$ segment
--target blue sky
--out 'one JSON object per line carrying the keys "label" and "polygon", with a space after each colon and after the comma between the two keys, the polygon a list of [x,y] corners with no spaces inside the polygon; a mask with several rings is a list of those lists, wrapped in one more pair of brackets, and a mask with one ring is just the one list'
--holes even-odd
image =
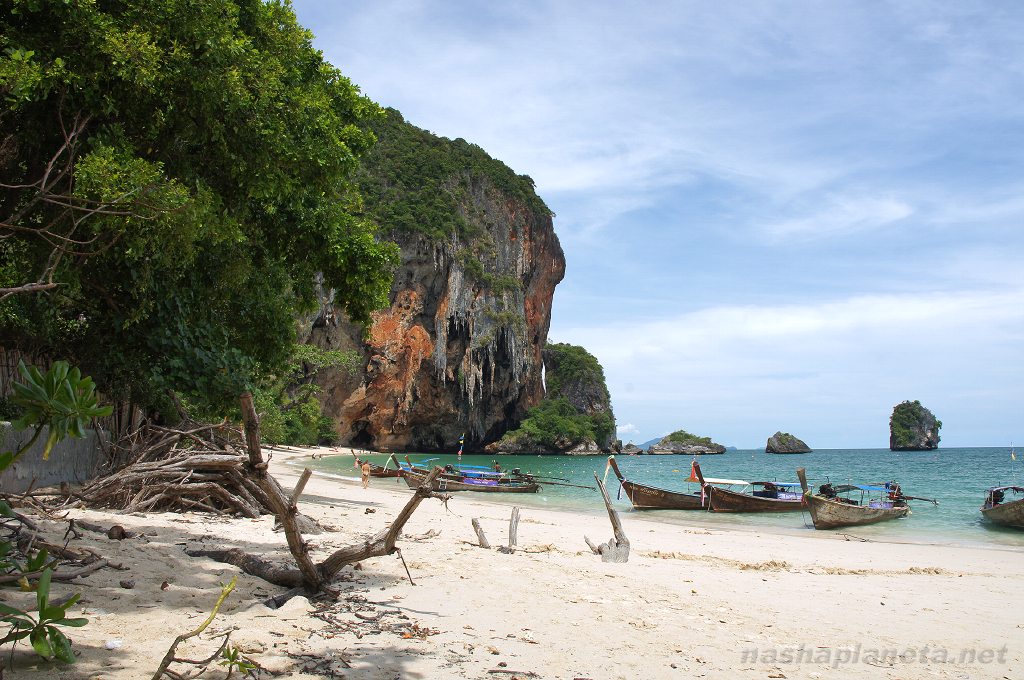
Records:
{"label": "blue sky", "polygon": [[552,209],[567,261],[567,276],[556,292],[549,340],[582,345],[602,361],[622,439],[640,442],[681,428],[739,448],[761,447],[776,430],[789,431],[816,448],[887,447],[890,409],[903,400],[918,399],[943,421],[942,446],[1024,444],[1024,4],[1014,2],[686,2],[606,2],[602,0],[500,3],[381,0],[371,2],[294,1],[300,22],[314,32],[316,46],[373,100],[400,110],[409,122],[443,136],[465,138],[536,182],[538,192]]}

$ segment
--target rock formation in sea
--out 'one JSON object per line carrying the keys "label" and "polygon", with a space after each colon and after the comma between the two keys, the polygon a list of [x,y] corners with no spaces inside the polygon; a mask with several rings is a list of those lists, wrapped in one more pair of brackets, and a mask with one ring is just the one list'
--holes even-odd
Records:
{"label": "rock formation in sea", "polygon": [[795,454],[812,452],[805,442],[790,434],[778,431],[768,439],[766,445],[766,452],[778,454]]}
{"label": "rock formation in sea", "polygon": [[655,444],[648,448],[647,453],[653,455],[675,454],[700,455],[722,454],[726,450],[725,446],[714,442],[709,438],[691,434],[683,430],[679,430],[668,435]]}
{"label": "rock formation in sea", "polygon": [[917,450],[929,450],[937,448],[940,440],[939,432],[942,426],[941,421],[937,420],[930,410],[924,407],[918,400],[902,402],[894,407],[890,420],[890,450],[896,451]]}
{"label": "rock formation in sea", "polygon": [[579,455],[593,455],[618,451],[621,445],[615,438],[615,421],[602,367],[596,358],[581,347],[563,343],[549,344],[543,351],[546,391],[545,398],[528,416],[518,429],[509,432],[498,441],[487,446],[486,451],[493,454],[531,453]]}
{"label": "rock formation in sea", "polygon": [[439,138],[404,121],[399,113],[391,110],[377,132],[380,141],[363,168],[360,184],[369,218],[375,219],[401,248],[402,262],[394,277],[390,308],[376,313],[366,332],[341,315],[326,292],[321,309],[300,326],[300,340],[320,347],[358,353],[360,369],[350,373],[342,369],[322,370],[317,375],[324,412],[334,423],[340,443],[393,451],[456,451],[464,434],[466,452],[478,450],[516,426],[543,397],[542,368],[554,289],[564,275],[565,260],[547,207],[534,191],[532,180],[518,175],[467,141]]}

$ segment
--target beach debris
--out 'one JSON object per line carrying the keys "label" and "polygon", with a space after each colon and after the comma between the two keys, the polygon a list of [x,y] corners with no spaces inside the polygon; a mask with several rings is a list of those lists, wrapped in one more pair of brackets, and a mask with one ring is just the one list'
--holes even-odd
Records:
{"label": "beach debris", "polygon": [[435,537],[440,536],[441,532],[442,531],[432,528],[420,535],[404,534],[401,538],[408,540],[419,542],[428,540]]}
{"label": "beach debris", "polygon": [[374,635],[389,633],[404,639],[423,639],[441,633],[438,629],[421,626],[395,606],[387,603],[370,602],[365,595],[358,593],[351,593],[343,597],[322,597],[314,603],[314,609],[309,615],[324,622],[328,625],[316,633],[328,640],[343,632],[353,634],[359,639],[366,635]]}
{"label": "beach debris", "polygon": [[486,549],[490,549],[491,546],[485,535],[485,534],[478,518],[472,518],[471,523],[479,542],[479,546]]}
{"label": "beach debris", "polygon": [[507,674],[512,676],[513,680],[516,677],[520,676],[524,678],[536,678],[540,677],[537,673],[530,671],[513,670],[499,667],[500,668],[490,669],[486,672],[490,674]]}
{"label": "beach debris", "polygon": [[[343,567],[369,558],[393,554],[398,551],[395,544],[405,525],[424,498],[444,498],[430,490],[432,484],[424,484],[415,490],[402,510],[389,526],[368,539],[338,549],[321,562],[315,564],[309,554],[309,546],[302,538],[303,528],[298,521],[300,514],[278,483],[267,471],[268,464],[263,458],[258,421],[251,394],[247,392],[241,398],[245,445],[249,460],[243,467],[245,483],[257,491],[283,527],[288,546],[297,568],[280,567],[265,559],[238,549],[194,550],[185,551],[191,556],[204,556],[239,567],[245,572],[275,584],[287,587],[304,586],[312,592],[320,592]],[[428,475],[427,480],[432,483],[442,469],[436,466]]]}
{"label": "beach debris", "polygon": [[498,551],[506,554],[512,554],[515,552],[517,544],[517,535],[519,520],[519,508],[514,506],[511,513],[508,537],[508,545],[503,548],[499,548]]}
{"label": "beach debris", "polygon": [[323,678],[332,679],[340,679],[346,677],[344,670],[353,668],[350,663],[351,658],[343,652],[334,650],[328,650],[322,654],[302,653],[287,652],[289,657],[299,662],[296,670]]}
{"label": "beach debris", "polygon": [[593,553],[601,556],[602,562],[621,563],[627,563],[629,554],[629,541],[624,532],[617,512],[612,506],[606,487],[595,472],[594,477],[602,494],[613,530],[613,536],[608,542],[595,546],[585,535],[584,538]]}
{"label": "beach debris", "polygon": [[206,659],[198,660],[184,659],[176,657],[177,646],[186,640],[199,636],[212,623],[224,601],[234,588],[237,582],[237,575],[227,585],[222,584],[220,594],[210,614],[200,626],[194,630],[177,636],[164,656],[151,680],[161,680],[165,675],[173,680],[183,675],[169,670],[169,666],[173,663],[197,666],[203,669],[219,657],[227,658],[231,664],[240,667],[256,668],[254,664],[229,647],[230,631],[224,634],[222,642],[215,652]]}
{"label": "beach debris", "polygon": [[134,589],[136,584],[135,580],[131,579],[126,579],[124,580],[120,580],[119,583],[120,587],[124,589]]}

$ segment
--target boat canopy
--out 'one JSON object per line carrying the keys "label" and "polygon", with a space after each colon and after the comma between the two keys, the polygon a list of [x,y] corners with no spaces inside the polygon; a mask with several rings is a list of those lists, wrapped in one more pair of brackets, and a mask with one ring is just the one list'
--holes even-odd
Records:
{"label": "boat canopy", "polygon": [[868,485],[848,484],[835,486],[835,490],[838,492],[857,490],[880,492],[886,492],[892,489],[881,486]]}
{"label": "boat canopy", "polygon": [[745,486],[751,484],[751,482],[743,480],[737,480],[705,477],[704,482],[712,484]]}
{"label": "boat canopy", "polygon": [[1017,492],[1024,493],[1024,487],[1010,485],[1012,486],[1007,486],[993,487],[988,490],[990,493],[996,491],[1004,491],[1011,490]]}

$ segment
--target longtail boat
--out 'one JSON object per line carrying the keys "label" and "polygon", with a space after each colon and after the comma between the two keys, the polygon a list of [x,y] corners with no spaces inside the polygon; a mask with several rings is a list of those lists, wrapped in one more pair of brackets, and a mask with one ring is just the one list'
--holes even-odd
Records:
{"label": "longtail boat", "polygon": [[[639,510],[654,509],[697,510],[708,510],[707,494],[701,490],[693,491],[675,491],[637,483],[626,479],[619,469],[614,456],[609,456],[608,465],[619,480],[620,486],[635,509]],[[705,484],[746,485],[747,481],[705,478]],[[696,473],[699,463],[692,461],[690,477],[686,481],[700,483]]]}
{"label": "longtail boat", "polygon": [[[820,487],[818,493],[813,493],[808,486],[804,468],[798,468],[797,473],[808,509],[815,529],[829,529],[841,527],[867,525],[905,517],[911,512],[899,485],[894,483],[882,485],[839,485],[825,484]],[[859,492],[860,499],[852,498]]]}
{"label": "longtail boat", "polygon": [[353,451],[352,454],[355,459],[357,466],[361,466],[365,462],[369,464],[370,468],[370,476],[380,478],[396,478],[401,476],[401,471],[397,467],[392,469],[387,467],[387,460],[383,466],[371,462],[361,460]]}
{"label": "longtail boat", "polygon": [[1024,487],[1018,486],[998,486],[988,489],[984,504],[980,509],[984,517],[989,521],[995,524],[1015,528],[1024,529],[1024,497],[1011,500],[1006,500],[1007,493],[1024,494]]}
{"label": "longtail boat", "polygon": [[[506,479],[478,478],[458,478],[446,476],[442,473],[435,478],[432,487],[433,491],[466,491],[512,493],[536,493],[541,486],[535,482],[524,482]],[[402,476],[410,488],[418,488],[426,478],[426,474],[406,468],[402,468]]]}
{"label": "longtail boat", "polygon": [[[799,491],[799,483],[754,481],[746,483],[751,492],[740,492],[707,484],[704,485],[708,498],[709,509],[714,512],[793,512],[800,511],[802,506],[802,495]],[[705,481],[698,465],[695,472],[702,485]]]}
{"label": "longtail boat", "polygon": [[[539,491],[540,485],[532,479],[516,478],[501,473],[491,472],[483,475],[478,472],[464,474],[451,466],[445,466],[445,470],[438,475],[433,484],[433,489],[439,491],[471,491],[521,493],[533,493]],[[406,457],[407,465],[402,466],[392,454],[391,458],[401,469],[401,476],[411,488],[418,488],[430,471],[414,466]]]}

